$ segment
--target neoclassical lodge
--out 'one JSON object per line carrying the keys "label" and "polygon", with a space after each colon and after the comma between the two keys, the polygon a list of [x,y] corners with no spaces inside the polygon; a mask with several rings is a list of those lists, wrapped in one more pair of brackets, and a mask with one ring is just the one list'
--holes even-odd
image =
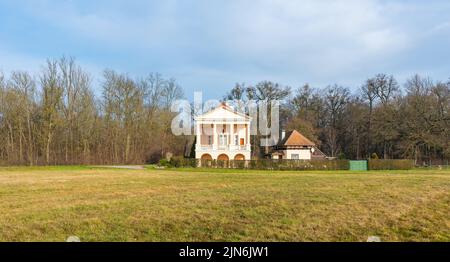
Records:
{"label": "neoclassical lodge", "polygon": [[195,155],[196,159],[207,160],[251,160],[250,129],[251,118],[247,115],[236,112],[231,108],[225,104],[221,104],[220,106],[209,112],[195,118],[196,134],[196,138]]}

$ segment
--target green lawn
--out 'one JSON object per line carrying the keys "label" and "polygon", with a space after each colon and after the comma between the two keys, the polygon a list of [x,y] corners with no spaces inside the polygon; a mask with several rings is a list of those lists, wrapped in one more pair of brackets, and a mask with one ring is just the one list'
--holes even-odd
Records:
{"label": "green lawn", "polygon": [[371,172],[278,172],[194,169],[166,170],[122,170],[80,167],[51,167],[47,168],[0,168],[0,241],[64,241],[69,235],[77,235],[84,241],[365,241],[370,234],[380,236],[383,241],[450,241],[450,170],[427,170]]}

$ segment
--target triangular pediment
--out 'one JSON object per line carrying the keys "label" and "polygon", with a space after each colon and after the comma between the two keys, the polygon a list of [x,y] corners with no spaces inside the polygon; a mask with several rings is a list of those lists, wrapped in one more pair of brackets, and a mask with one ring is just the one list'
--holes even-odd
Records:
{"label": "triangular pediment", "polygon": [[223,104],[218,107],[204,114],[197,117],[196,116],[196,120],[223,120],[244,121],[250,121],[251,119],[250,117],[244,114],[237,112],[236,112],[231,108],[228,106]]}

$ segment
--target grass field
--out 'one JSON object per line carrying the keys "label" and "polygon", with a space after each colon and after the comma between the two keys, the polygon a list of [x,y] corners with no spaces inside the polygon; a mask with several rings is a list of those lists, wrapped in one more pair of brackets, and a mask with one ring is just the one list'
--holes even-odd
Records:
{"label": "grass field", "polygon": [[383,241],[450,241],[450,170],[415,171],[353,172],[283,172],[216,170],[122,170],[81,167],[48,167],[44,168],[0,168],[0,241],[63,241],[70,235],[79,236],[82,241],[365,241],[370,234],[380,236]]}

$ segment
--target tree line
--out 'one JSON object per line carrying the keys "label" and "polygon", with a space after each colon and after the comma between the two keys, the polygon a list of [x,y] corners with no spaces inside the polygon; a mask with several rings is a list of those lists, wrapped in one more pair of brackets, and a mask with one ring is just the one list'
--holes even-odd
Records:
{"label": "tree line", "polygon": [[[157,73],[151,73],[144,77],[133,78],[128,75],[111,70],[105,70],[101,79],[101,88],[95,92],[92,86],[93,77],[76,63],[75,58],[64,58],[48,60],[40,73],[33,75],[25,71],[15,71],[7,76],[0,73],[0,164],[7,165],[103,164],[137,164],[155,162],[169,155],[185,155],[192,151],[193,137],[174,136],[171,131],[171,122],[176,113],[170,111],[172,102],[184,97],[183,90],[174,78],[165,78]],[[408,158],[420,161],[450,159],[450,82],[433,81],[429,78],[416,75],[400,85],[392,75],[379,74],[363,82],[360,87],[354,90],[335,84],[322,88],[315,88],[307,84],[296,89],[269,81],[263,81],[254,85],[238,84],[223,96],[224,100],[236,100],[243,103],[250,100],[262,101],[281,100],[280,128],[287,130],[296,129],[315,142],[322,151],[331,157],[354,159],[377,158]],[[258,146],[262,135],[252,137],[253,155],[260,158],[267,156],[268,148]]]}
{"label": "tree line", "polygon": [[92,87],[92,77],[78,65],[74,58],[64,58],[53,60],[48,60],[41,73],[34,75],[24,71],[14,71],[7,77],[0,73],[0,164],[11,165],[97,164],[140,163],[156,161],[167,153],[182,154],[184,149],[184,138],[171,136],[170,128],[173,115],[170,111],[171,102],[184,96],[182,90],[174,79],[165,79],[160,74],[152,73],[145,77],[134,79],[125,74],[121,74],[111,70],[104,70],[100,95],[96,95]]}
{"label": "tree line", "polygon": [[[401,159],[405,158],[428,162],[432,160],[437,161],[448,160],[450,156],[450,82],[433,81],[429,78],[416,75],[410,78],[401,86],[393,76],[385,74],[378,74],[368,79],[358,88],[352,92],[349,88],[335,84],[322,88],[314,88],[307,84],[295,89],[265,80],[253,86],[238,84],[224,96],[225,101],[235,99],[244,103],[252,98],[257,101],[277,99],[282,101],[280,122],[280,126],[284,129],[291,130],[296,129],[316,143],[321,150],[331,157],[354,159],[381,158],[388,159]],[[260,157],[264,157],[268,151],[256,147],[255,154]]]}

